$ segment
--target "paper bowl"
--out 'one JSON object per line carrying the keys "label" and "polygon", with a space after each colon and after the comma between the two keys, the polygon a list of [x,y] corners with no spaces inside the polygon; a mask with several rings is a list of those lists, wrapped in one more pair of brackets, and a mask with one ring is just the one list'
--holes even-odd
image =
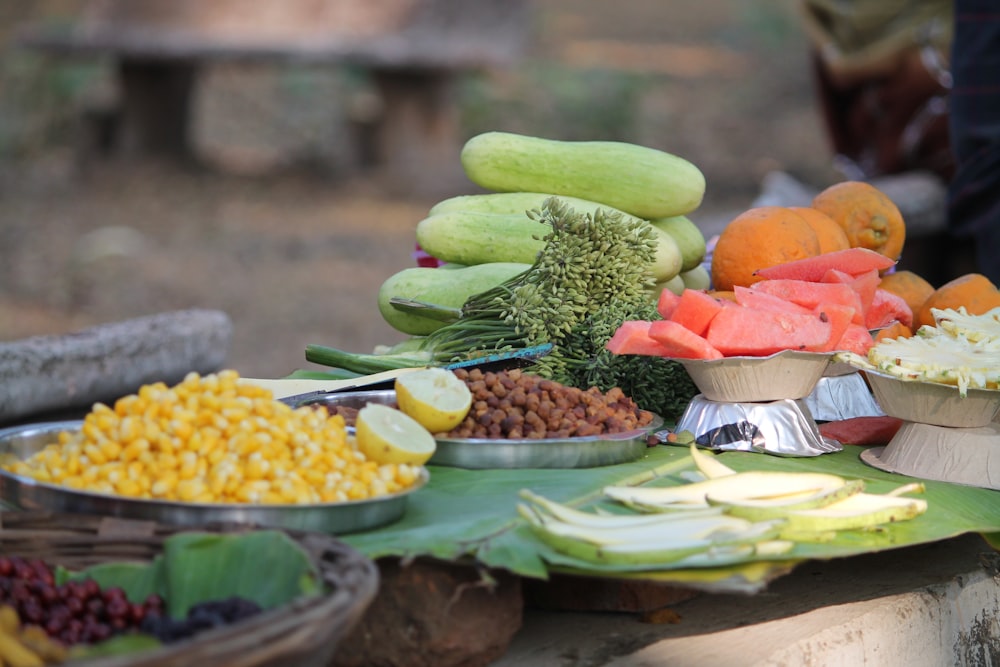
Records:
{"label": "paper bowl", "polygon": [[871,466],[884,471],[918,478],[1000,490],[1000,424],[995,423],[973,428],[956,428],[909,422],[904,424],[886,446],[867,449],[861,452],[861,460]]}
{"label": "paper bowl", "polygon": [[809,395],[825,372],[833,357],[832,353],[803,352],[794,350],[787,350],[765,357],[741,356],[710,360],[690,359],[675,359],[684,367],[703,396],[709,400],[721,402],[765,402],[786,399],[800,399]]}
{"label": "paper bowl", "polygon": [[907,421],[946,427],[971,428],[986,426],[992,422],[1000,410],[1000,390],[969,388],[965,397],[961,396],[957,386],[916,380],[907,380],[874,371],[864,370],[864,374],[878,403],[887,415]]}

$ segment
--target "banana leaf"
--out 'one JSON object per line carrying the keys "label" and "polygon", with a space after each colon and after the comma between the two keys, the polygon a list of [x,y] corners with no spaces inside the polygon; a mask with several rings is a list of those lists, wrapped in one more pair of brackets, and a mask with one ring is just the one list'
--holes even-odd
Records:
{"label": "banana leaf", "polygon": [[[556,554],[535,537],[525,521],[517,515],[518,494],[523,488],[548,498],[587,509],[620,510],[602,495],[604,486],[625,484],[674,485],[686,482],[680,474],[696,470],[686,447],[662,445],[649,448],[641,460],[619,465],[587,469],[468,470],[431,465],[429,483],[410,497],[406,513],[397,523],[372,531],[342,536],[343,540],[371,558],[398,557],[403,559],[421,557],[473,562],[541,580],[556,572],[608,577],[648,579],[715,592],[755,592],[804,561],[845,557],[939,541],[969,533],[981,533],[988,540],[1000,541],[1000,491],[926,480],[924,497],[929,509],[917,518],[868,530],[841,531],[830,541],[819,543],[797,543],[792,551],[777,557],[749,557],[745,561],[722,566],[693,568],[651,562],[645,570],[597,565]],[[867,492],[884,493],[911,482],[911,478],[871,468],[859,459],[863,447],[846,447],[844,451],[813,457],[791,458],[744,452],[720,453],[720,461],[737,470],[807,471],[833,473],[849,479],[864,479]]]}
{"label": "banana leaf", "polygon": [[255,601],[265,610],[287,603],[297,597],[319,592],[319,577],[307,554],[284,531],[260,530],[241,534],[223,534],[194,531],[178,533],[165,540],[163,553],[150,563],[113,562],[96,565],[79,572],[59,574],[61,579],[94,578],[102,587],[120,586],[131,601],[140,601],[153,592],[166,600],[168,613],[175,618],[185,617],[190,607],[200,602],[238,596]]}

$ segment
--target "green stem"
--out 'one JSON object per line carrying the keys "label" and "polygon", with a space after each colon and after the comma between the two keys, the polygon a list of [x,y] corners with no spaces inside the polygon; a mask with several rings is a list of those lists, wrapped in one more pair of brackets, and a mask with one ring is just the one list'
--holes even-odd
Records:
{"label": "green stem", "polygon": [[330,347],[314,344],[306,345],[305,356],[306,360],[315,363],[342,369],[366,375],[389,370],[425,366],[433,362],[432,355],[428,352],[412,352],[380,355],[376,354],[352,353]]}

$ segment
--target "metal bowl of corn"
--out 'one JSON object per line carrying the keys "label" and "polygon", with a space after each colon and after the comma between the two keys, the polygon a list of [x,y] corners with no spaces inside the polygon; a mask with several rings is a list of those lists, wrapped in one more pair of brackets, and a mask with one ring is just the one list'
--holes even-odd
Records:
{"label": "metal bowl of corn", "polygon": [[[306,504],[266,504],[165,501],[74,489],[66,486],[38,481],[0,468],[0,504],[12,509],[37,510],[103,515],[187,526],[202,526],[214,523],[238,523],[258,526],[342,534],[372,529],[398,520],[404,513],[409,495],[428,483],[428,472],[422,469],[416,483],[399,492],[363,500]],[[54,442],[62,431],[75,432],[83,426],[83,420],[38,423],[0,429],[0,465],[28,458]]]}

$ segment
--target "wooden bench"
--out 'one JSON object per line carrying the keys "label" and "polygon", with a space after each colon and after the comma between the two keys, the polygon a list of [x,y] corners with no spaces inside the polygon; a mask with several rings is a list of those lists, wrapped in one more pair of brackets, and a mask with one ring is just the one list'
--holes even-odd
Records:
{"label": "wooden bench", "polygon": [[228,61],[350,66],[366,69],[381,100],[382,111],[373,126],[374,161],[384,170],[389,185],[401,190],[420,190],[433,186],[434,179],[456,168],[460,137],[453,89],[459,76],[470,71],[511,65],[522,52],[529,26],[528,0],[237,0],[89,0],[70,30],[35,25],[18,32],[17,43],[23,47],[62,57],[110,57],[116,65],[119,90],[117,151],[125,154],[192,158],[191,107],[199,72],[208,64]]}

